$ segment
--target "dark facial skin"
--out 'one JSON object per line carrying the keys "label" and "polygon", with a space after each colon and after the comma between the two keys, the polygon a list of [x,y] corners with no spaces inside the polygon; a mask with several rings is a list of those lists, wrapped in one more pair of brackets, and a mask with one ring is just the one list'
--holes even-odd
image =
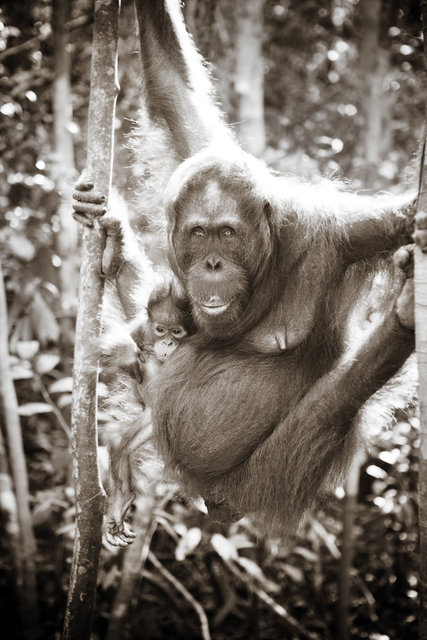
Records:
{"label": "dark facial skin", "polygon": [[224,331],[240,317],[247,305],[250,294],[249,282],[258,265],[259,252],[253,231],[254,221],[248,220],[249,215],[244,215],[233,197],[213,179],[202,186],[194,189],[179,206],[179,211],[172,239],[176,260],[185,277],[186,289],[191,302],[193,315],[198,326],[211,332]]}
{"label": "dark facial skin", "polygon": [[182,325],[170,326],[156,322],[152,328],[152,332],[155,337],[153,341],[153,346],[154,352],[157,358],[162,361],[166,360],[169,355],[175,350],[178,345],[179,341],[188,334]]}
{"label": "dark facial skin", "polygon": [[147,327],[147,333],[146,337],[148,341],[153,347],[154,353],[158,360],[163,361],[175,350],[181,340],[187,336],[188,332],[183,323],[182,315],[169,298],[165,298],[148,310],[149,318],[149,323]]}

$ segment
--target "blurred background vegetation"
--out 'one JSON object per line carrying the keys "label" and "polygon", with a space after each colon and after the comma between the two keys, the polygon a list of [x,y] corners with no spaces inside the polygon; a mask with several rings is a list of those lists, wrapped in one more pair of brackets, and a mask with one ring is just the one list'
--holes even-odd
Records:
{"label": "blurred background vegetation", "polygon": [[[75,533],[69,435],[73,335],[78,287],[78,232],[70,212],[70,188],[84,166],[93,9],[91,0],[22,0],[0,4],[0,252],[7,297],[10,364],[18,400],[28,484],[22,471],[23,487],[11,480],[15,444],[5,434],[5,415],[0,416],[0,628],[2,638],[59,638]],[[139,539],[125,552],[103,547],[93,638],[214,638],[218,639],[355,638],[410,640],[417,637],[417,511],[416,502],[418,423],[415,407],[398,413],[394,425],[377,436],[352,485],[339,491],[311,517],[293,543],[259,539],[254,525],[247,519],[228,527],[211,522],[201,507],[174,501],[175,487],[161,483],[137,503],[133,516]],[[211,69],[227,118],[244,147],[279,170],[305,176],[325,175],[349,179],[358,190],[399,190],[416,186],[424,111],[422,43],[419,0],[186,0],[184,7],[186,22]],[[138,112],[140,66],[132,2],[122,0],[119,72],[121,89],[117,107],[114,182],[126,201],[137,226],[143,230],[145,221],[137,218],[130,135]],[[24,555],[16,495],[28,491],[31,509],[30,534],[32,589],[23,595]]]}

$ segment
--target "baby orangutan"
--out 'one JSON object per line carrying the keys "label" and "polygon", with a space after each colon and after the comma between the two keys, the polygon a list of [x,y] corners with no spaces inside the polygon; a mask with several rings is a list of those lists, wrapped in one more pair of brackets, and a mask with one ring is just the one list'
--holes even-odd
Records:
{"label": "baby orangutan", "polygon": [[[188,302],[178,282],[170,272],[161,275],[154,271],[152,264],[139,245],[129,223],[124,207],[114,206],[114,211],[105,211],[103,197],[95,194],[90,183],[77,184],[74,200],[75,219],[87,225],[96,217],[106,232],[106,247],[103,255],[102,274],[106,279],[106,306],[111,308],[104,315],[104,330],[97,353],[107,391],[101,406],[112,418],[102,430],[102,440],[109,454],[109,464],[102,478],[108,495],[106,514],[105,538],[112,545],[124,547],[133,542],[135,535],[124,520],[137,492],[143,494],[149,482],[157,475],[158,457],[151,438],[150,388],[162,364],[195,329]],[[82,219],[83,214],[91,217]]]}
{"label": "baby orangutan", "polygon": [[109,395],[104,405],[118,420],[105,426],[104,439],[109,455],[109,467],[105,484],[108,494],[105,537],[109,543],[118,546],[125,546],[133,541],[135,535],[124,521],[126,514],[134,499],[136,492],[142,493],[147,485],[148,475],[156,456],[151,443],[150,386],[163,362],[175,351],[180,342],[194,331],[194,325],[185,300],[177,290],[177,284],[170,278],[165,278],[164,282],[153,289],[145,310],[124,328],[107,332],[102,340],[101,367],[106,378]]}
{"label": "baby orangutan", "polygon": [[180,287],[170,275],[163,277],[163,281],[155,286],[150,295],[146,308],[132,321],[124,328],[116,326],[104,335],[102,343],[102,351],[100,357],[100,363],[104,372],[110,379],[120,375],[130,376],[137,383],[141,404],[145,407],[149,402],[147,396],[149,392],[148,382],[153,380],[161,364],[175,351],[181,340],[194,333],[194,326],[186,298],[180,291]]}

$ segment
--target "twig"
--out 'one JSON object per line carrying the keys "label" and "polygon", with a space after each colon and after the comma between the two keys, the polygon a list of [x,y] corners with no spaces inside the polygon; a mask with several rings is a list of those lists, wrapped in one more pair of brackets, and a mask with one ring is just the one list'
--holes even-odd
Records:
{"label": "twig", "polygon": [[[0,62],[13,55],[18,55],[27,50],[32,48],[36,44],[40,43],[46,40],[52,35],[50,31],[47,33],[41,33],[34,37],[21,43],[7,49],[0,53]],[[89,18],[86,16],[80,16],[67,22],[65,26],[66,30],[70,31],[89,22]]]}
{"label": "twig", "polygon": [[38,72],[38,77],[29,77],[19,84],[16,84],[10,92],[10,97],[15,98],[21,95],[30,89],[34,89],[44,85],[50,83],[52,79],[52,75],[50,69],[43,70],[43,69]]}
{"label": "twig", "polygon": [[67,423],[62,414],[52,399],[47,389],[42,380],[40,375],[34,371],[34,375],[40,391],[46,403],[50,405],[55,416],[59,424],[69,439],[71,439],[71,431]]}
{"label": "twig", "polygon": [[292,616],[288,612],[283,606],[278,603],[262,589],[256,586],[253,582],[246,579],[244,573],[230,561],[221,556],[220,557],[232,573],[247,586],[250,591],[255,594],[277,614],[285,621],[287,625],[292,631],[297,632],[304,638],[311,640],[319,640],[318,635],[310,632],[304,627]]}
{"label": "twig", "polygon": [[368,605],[369,617],[372,622],[378,622],[379,618],[376,612],[376,602],[374,597],[372,593],[367,586],[366,582],[354,571],[354,578]]}
{"label": "twig", "polygon": [[173,585],[176,590],[187,600],[195,610],[198,615],[200,621],[202,636],[203,640],[210,640],[210,636],[208,620],[205,612],[203,608],[187,590],[160,562],[153,552],[149,550],[148,559],[164,578],[166,580]]}

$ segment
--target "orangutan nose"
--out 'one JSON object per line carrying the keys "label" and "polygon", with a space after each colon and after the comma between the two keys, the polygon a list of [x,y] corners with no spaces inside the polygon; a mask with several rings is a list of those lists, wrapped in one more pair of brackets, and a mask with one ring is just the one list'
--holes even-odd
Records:
{"label": "orangutan nose", "polygon": [[221,270],[222,266],[220,258],[219,258],[214,255],[210,256],[206,259],[206,267],[208,271],[213,272],[217,272]]}

